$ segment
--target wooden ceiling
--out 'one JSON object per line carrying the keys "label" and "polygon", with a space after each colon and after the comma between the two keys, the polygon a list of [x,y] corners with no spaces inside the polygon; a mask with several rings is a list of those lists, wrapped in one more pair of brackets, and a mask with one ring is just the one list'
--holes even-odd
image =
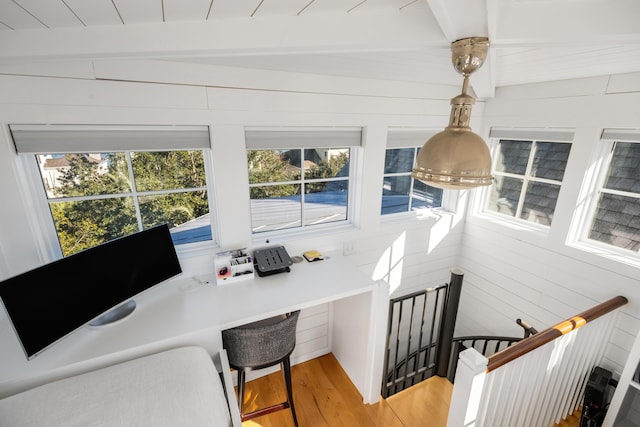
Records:
{"label": "wooden ceiling", "polygon": [[2,66],[47,61],[152,59],[314,74],[423,83],[459,85],[462,79],[451,67],[449,45],[456,39],[473,36],[488,36],[492,42],[488,62],[471,79],[479,97],[492,97],[496,87],[640,71],[640,3],[636,0],[0,0],[0,74]]}

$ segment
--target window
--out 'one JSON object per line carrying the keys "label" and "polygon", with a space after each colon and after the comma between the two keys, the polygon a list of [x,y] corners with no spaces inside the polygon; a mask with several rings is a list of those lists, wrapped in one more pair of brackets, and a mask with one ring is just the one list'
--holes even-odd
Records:
{"label": "window", "polygon": [[62,126],[12,126],[11,129],[18,153],[35,156],[41,182],[62,253],[66,256],[122,236],[165,223],[171,228],[174,243],[179,244],[210,240],[212,236],[205,161],[209,138],[207,128],[158,128],[136,127],[126,128]]}
{"label": "window", "polygon": [[361,145],[361,129],[313,129],[281,130],[265,129],[250,129],[246,130],[247,156],[249,176],[252,231],[258,233],[280,230],[306,228],[333,223],[344,223],[350,220],[350,191],[352,184],[350,179],[354,147]]}
{"label": "window", "polygon": [[588,238],[600,242],[619,248],[635,252],[640,252],[640,132],[605,130],[602,139],[607,141],[607,153],[605,161],[605,166],[599,180],[595,205],[588,230]]}
{"label": "window", "polygon": [[443,190],[428,185],[411,177],[411,172],[415,164],[419,149],[433,133],[426,131],[398,129],[389,130],[388,137],[383,179],[381,215],[385,215],[403,212],[408,212],[423,208],[436,208],[442,206],[442,200]]}
{"label": "window", "polygon": [[562,181],[570,152],[573,133],[566,131],[547,132],[543,131],[492,130],[490,136],[498,139],[493,155],[495,181],[487,192],[485,210],[516,218],[545,226],[551,225]]}

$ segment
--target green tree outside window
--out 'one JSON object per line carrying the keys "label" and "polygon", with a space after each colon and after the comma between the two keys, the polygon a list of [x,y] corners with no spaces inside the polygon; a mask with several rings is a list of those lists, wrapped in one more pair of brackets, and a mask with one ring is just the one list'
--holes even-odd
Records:
{"label": "green tree outside window", "polygon": [[97,245],[166,222],[171,229],[207,215],[209,211],[203,151],[163,151],[158,152],[125,152],[90,154],[38,155],[40,168],[62,252],[66,256]]}

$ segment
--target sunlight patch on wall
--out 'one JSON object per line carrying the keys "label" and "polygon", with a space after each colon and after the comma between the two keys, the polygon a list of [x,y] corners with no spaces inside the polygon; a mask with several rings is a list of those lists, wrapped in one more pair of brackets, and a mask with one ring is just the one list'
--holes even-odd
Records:
{"label": "sunlight patch on wall", "polygon": [[448,211],[444,212],[435,211],[431,211],[429,215],[419,219],[425,219],[430,218],[433,222],[429,230],[428,249],[428,254],[432,253],[445,239],[448,235],[460,222],[464,220],[464,207],[466,206],[468,197],[468,191],[457,191],[456,194],[448,195],[454,199],[448,201]]}
{"label": "sunlight patch on wall", "polygon": [[386,249],[379,259],[373,273],[372,278],[374,280],[382,280],[389,284],[389,293],[392,294],[400,285],[402,281],[403,262],[405,253],[406,231],[401,233],[399,237],[395,239],[391,246]]}
{"label": "sunlight patch on wall", "polygon": [[453,226],[452,224],[453,216],[449,215],[445,216],[441,216],[433,225],[430,230],[429,236],[428,247],[428,254],[432,253],[437,247],[447,236],[451,230]]}

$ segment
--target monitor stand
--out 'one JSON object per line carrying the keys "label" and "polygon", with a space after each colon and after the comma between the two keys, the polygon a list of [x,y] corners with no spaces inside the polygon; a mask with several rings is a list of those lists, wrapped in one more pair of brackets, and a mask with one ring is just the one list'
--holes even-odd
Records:
{"label": "monitor stand", "polygon": [[99,317],[90,322],[89,325],[94,327],[106,325],[117,321],[123,319],[131,314],[136,308],[136,304],[134,300],[130,300],[125,303],[112,309]]}

